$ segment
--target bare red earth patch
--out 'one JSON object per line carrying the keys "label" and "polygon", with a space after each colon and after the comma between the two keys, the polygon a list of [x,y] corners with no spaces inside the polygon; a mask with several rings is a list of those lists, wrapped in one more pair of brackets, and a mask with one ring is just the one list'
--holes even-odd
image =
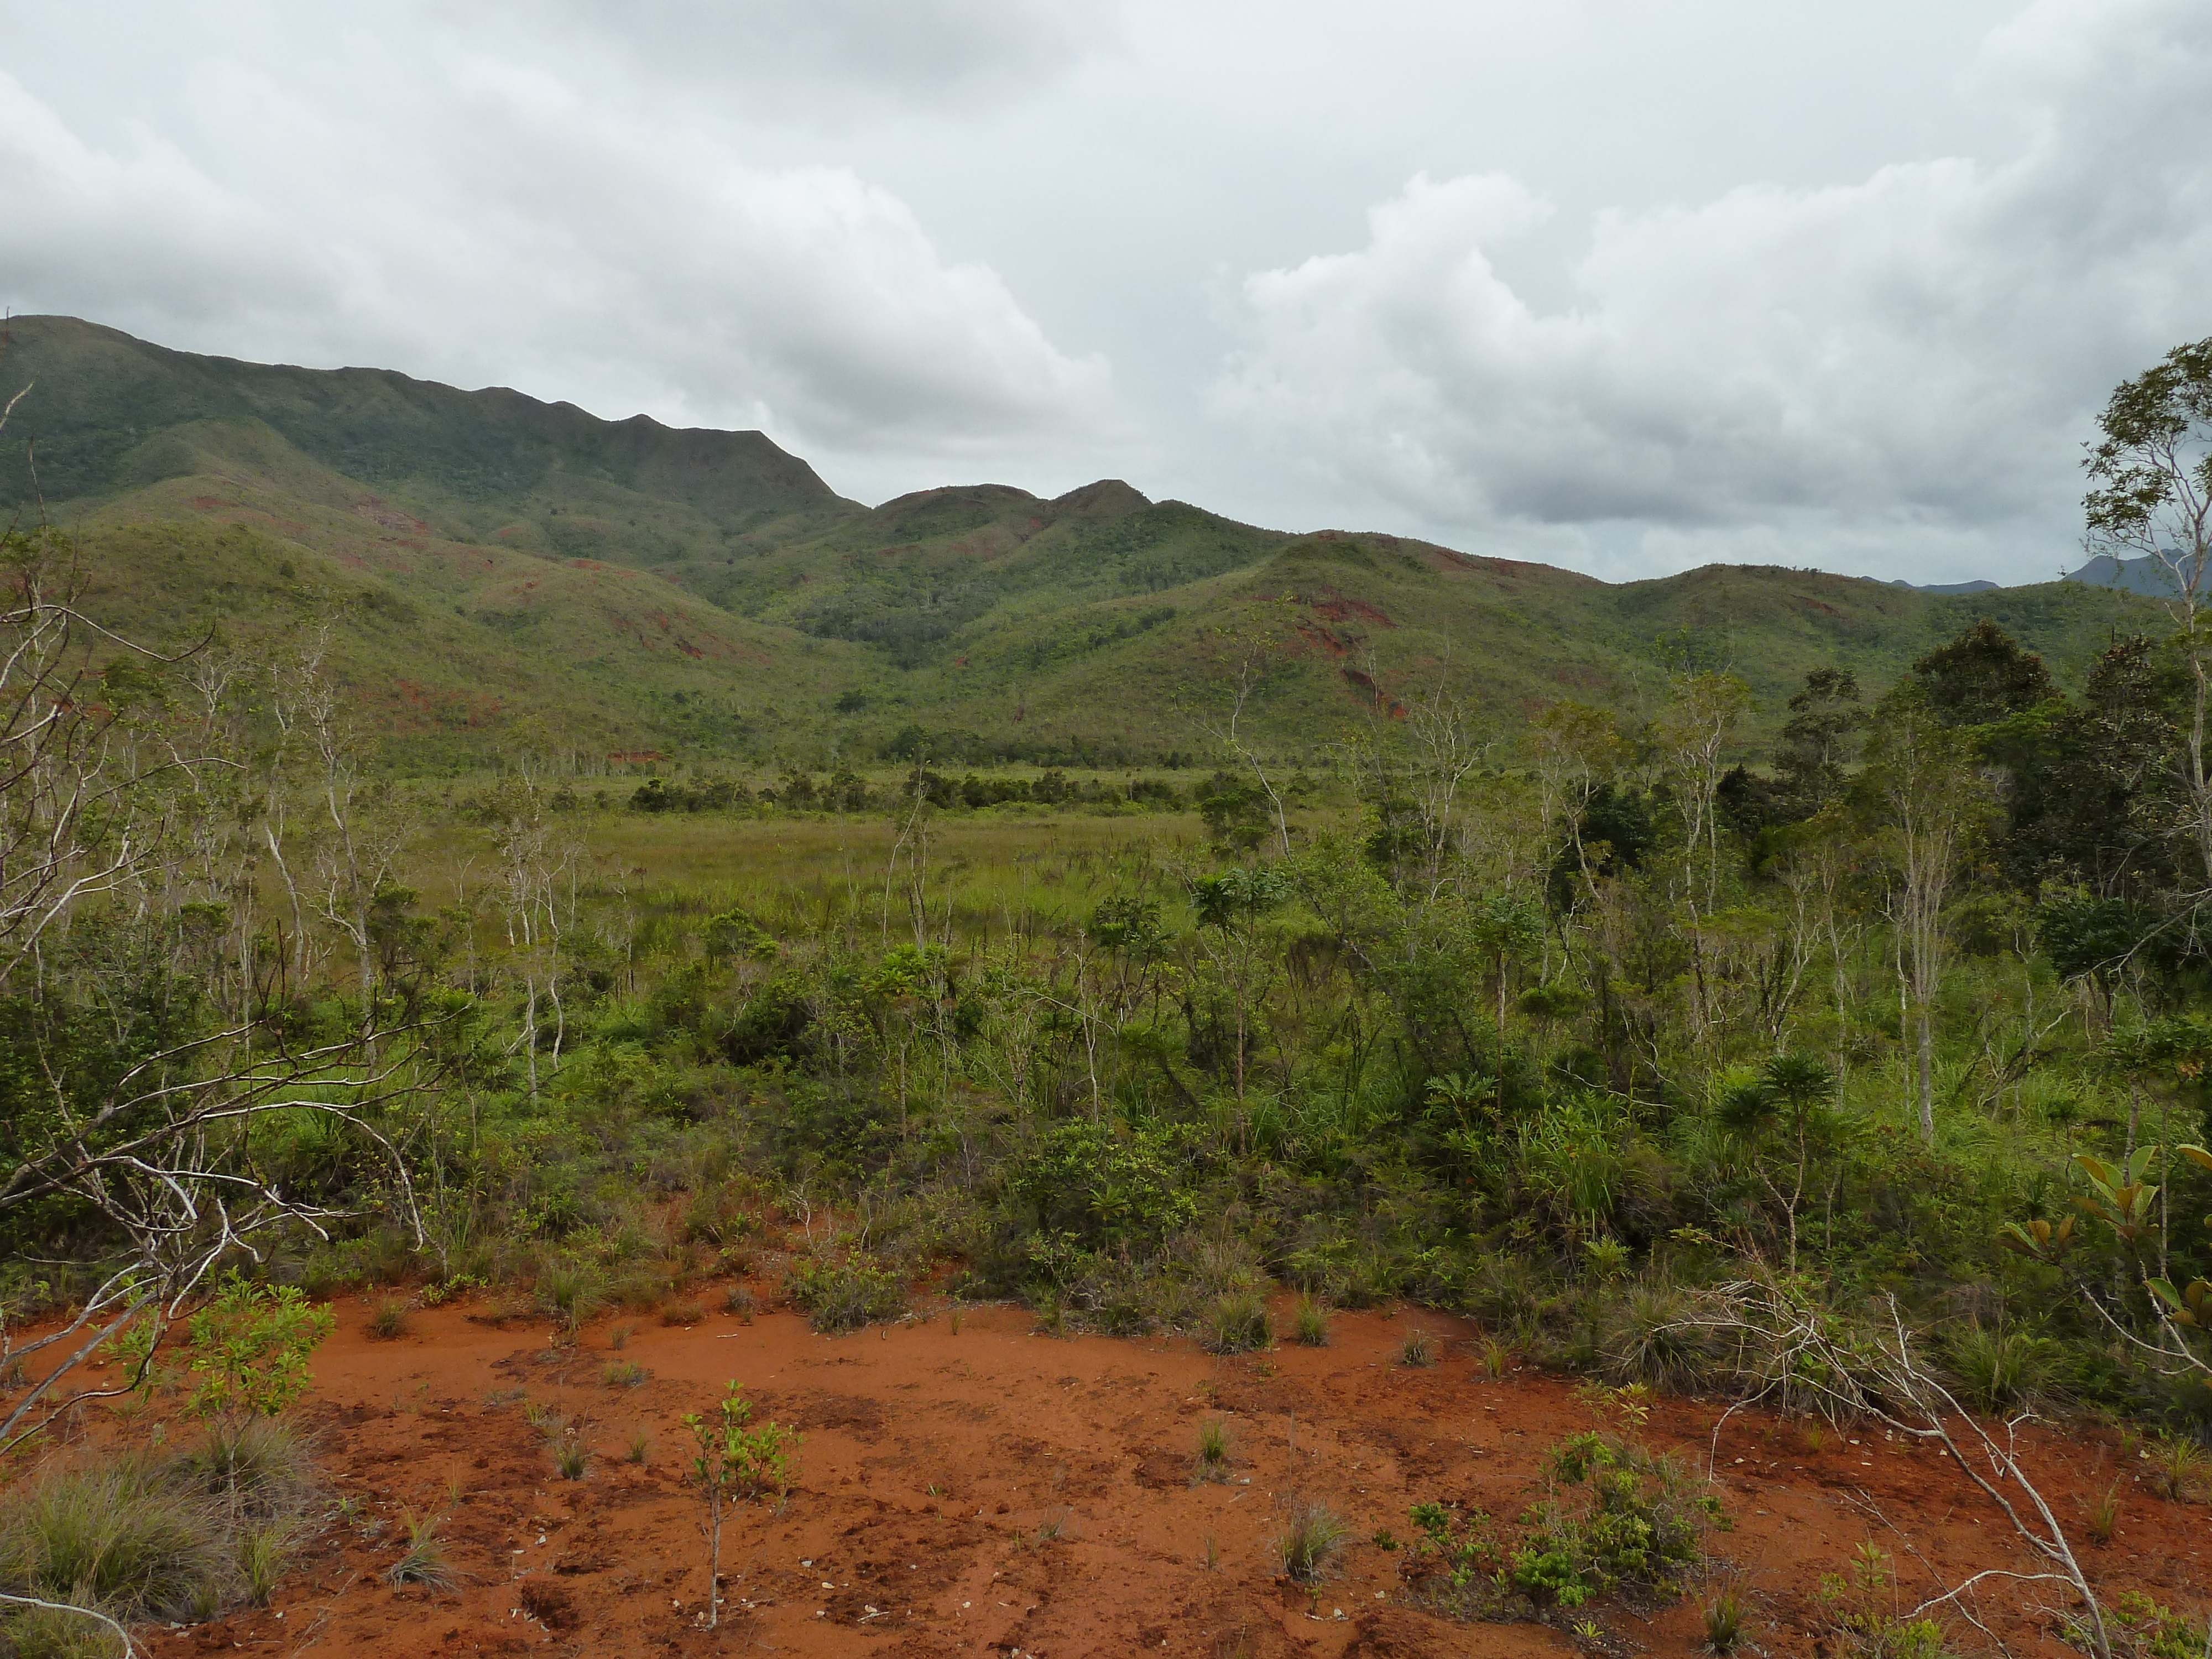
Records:
{"label": "bare red earth patch", "polygon": [[[161,1659],[236,1648],[410,1658],[494,1653],[970,1656],[1231,1655],[1425,1659],[1438,1655],[1570,1655],[1571,1638],[1545,1626],[1457,1626],[1407,1603],[1399,1553],[1370,1542],[1379,1528],[1406,1536],[1409,1505],[1436,1498],[1513,1517],[1536,1495],[1544,1451],[1590,1420],[1564,1382],[1525,1371],[1488,1381],[1472,1364],[1469,1326],[1431,1314],[1340,1314],[1330,1346],[1218,1359],[1180,1340],[1053,1339],[1015,1308],[988,1308],[824,1339],[789,1313],[709,1317],[689,1329],[639,1323],[617,1357],[602,1323],[573,1349],[549,1345],[544,1327],[471,1323],[464,1307],[417,1311],[410,1336],[374,1343],[358,1302],[315,1361],[321,1389],[303,1413],[349,1517],[332,1523],[267,1608],[149,1641]],[[1869,1538],[1892,1552],[1907,1597],[1984,1567],[2029,1565],[2000,1516],[1938,1455],[1863,1432],[1811,1444],[1801,1429],[1740,1412],[1713,1444],[1717,1406],[1662,1401],[1645,1436],[1714,1468],[1734,1528],[1712,1540],[1752,1594],[1753,1640],[1765,1652],[1808,1653],[1808,1597]],[[2069,1437],[2031,1430],[2031,1463],[2061,1517],[2078,1518],[2116,1478],[2124,1493],[2118,1532],[2087,1559],[2107,1597],[2133,1587],[2202,1617],[2211,1540],[2205,1511],[2157,1499],[2104,1431]],[[703,1410],[732,1377],[769,1416],[806,1433],[789,1504],[741,1509],[726,1530],[723,1626],[706,1632],[703,1510],[684,1480],[684,1412]],[[1329,1503],[1354,1529],[1337,1572],[1310,1590],[1281,1579],[1271,1547],[1295,1500]],[[1607,1604],[1589,1609],[1612,1654],[1692,1652],[1702,1640],[1698,1596],[1646,1618]],[[2058,1654],[2051,1596],[1999,1585],[1977,1605],[2015,1653]],[[438,1515],[456,1582],[442,1590],[387,1583],[410,1516]],[[531,1408],[575,1419],[593,1459],[581,1480],[560,1480]],[[1218,1415],[1230,1434],[1228,1479],[1191,1480],[1199,1424]],[[1444,1340],[1441,1363],[1418,1371],[1395,1363],[1407,1324],[1415,1321]],[[613,1359],[646,1368],[642,1386],[608,1386]]]}

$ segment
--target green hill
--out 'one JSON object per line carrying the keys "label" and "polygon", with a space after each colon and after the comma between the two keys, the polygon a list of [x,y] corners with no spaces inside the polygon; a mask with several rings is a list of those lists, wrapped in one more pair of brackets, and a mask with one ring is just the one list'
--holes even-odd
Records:
{"label": "green hill", "polygon": [[[1729,666],[1753,683],[1768,727],[1808,668],[1847,663],[1874,687],[1978,616],[1998,620],[2071,679],[2115,630],[2155,626],[2144,601],[2118,591],[2060,582],[1951,597],[1804,570],[1720,566],[1616,586],[1565,571],[1377,535],[1264,531],[1106,480],[1049,501],[994,484],[921,491],[871,509],[837,496],[806,465],[759,434],[672,430],[641,416],[615,422],[503,390],[463,392],[381,370],[276,368],[174,352],[74,319],[15,319],[1,374],[9,392],[32,383],[8,436],[32,440],[42,509],[80,538],[97,614],[118,627],[174,639],[213,629],[232,647],[261,653],[321,636],[361,717],[403,765],[445,767],[516,745],[573,754],[867,756],[918,727],[936,752],[966,759],[1137,759],[1203,747],[1199,722],[1226,711],[1230,678],[1247,658],[1266,669],[1245,728],[1276,747],[1305,749],[1446,684],[1504,729],[1561,696],[1647,713],[1673,665]],[[23,444],[0,456],[0,506],[19,519],[40,509]]]}

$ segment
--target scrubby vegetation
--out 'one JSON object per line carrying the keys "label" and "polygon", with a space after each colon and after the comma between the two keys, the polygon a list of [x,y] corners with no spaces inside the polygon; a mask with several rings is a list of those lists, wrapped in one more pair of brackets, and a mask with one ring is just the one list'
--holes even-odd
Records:
{"label": "scrubby vegetation", "polygon": [[[1327,1340],[1325,1309],[1401,1298],[1480,1321],[1491,1375],[1510,1358],[1675,1390],[1797,1386],[1791,1369],[1750,1378],[1724,1322],[1754,1283],[1850,1353],[1854,1330],[1899,1328],[1985,1412],[2062,1401],[2160,1431],[2179,1491],[2212,1420],[2207,1121],[2212,1010],[2202,900],[2212,884],[2212,799],[2197,750],[2205,647],[2191,611],[2172,635],[2117,637],[2071,689],[1994,623],[1977,623],[1875,696],[1841,663],[1808,674],[1771,750],[1747,750],[1744,682],[1684,665],[1649,720],[1559,701],[1513,733],[1410,684],[1358,742],[1297,757],[1308,784],[1226,736],[1222,772],[1158,833],[1053,851],[1010,836],[996,865],[949,858],[946,822],[1044,790],[952,787],[921,763],[835,804],[879,817],[878,853],[833,871],[758,867],[737,886],[601,861],[546,787],[521,775],[458,808],[380,781],[349,747],[312,649],[279,666],[114,659],[92,680],[46,542],[17,537],[19,680],[0,959],[0,1244],[10,1316],[65,1311],[64,1332],[160,1364],[164,1309],[189,1308],[198,1386],[210,1408],[276,1412],[298,1391],[310,1293],[370,1284],[487,1297],[489,1316],[543,1316],[568,1335],[611,1305],[701,1317],[700,1279],[750,1268],[764,1214],[804,1233],[782,1291],[827,1333],[900,1316],[926,1276],[960,1297],[1019,1299],[1050,1329],[1188,1332],[1224,1354],[1270,1345],[1269,1287],[1303,1291],[1298,1340]],[[1440,1510],[1415,1516],[1429,1580],[1484,1573],[1539,1607],[1623,1589],[1674,1592],[1709,1515],[1632,1439],[1595,1437],[1561,1449],[1556,1496],[1509,1549]],[[131,1490],[168,1529],[119,1566],[55,1565],[46,1516],[114,1498],[40,1486],[6,1524],[11,1583],[79,1585],[131,1617],[171,1617],[230,1584],[169,1469],[148,1467]],[[76,1385],[14,1379],[0,1444],[36,1433]],[[690,815],[711,860],[713,803],[647,784],[618,821]],[[1285,1536],[1285,1570],[1310,1578],[1340,1542],[1316,1510]],[[1835,1629],[1889,1652],[1923,1637],[1863,1628],[1871,1580],[1836,1592]],[[553,1450],[569,1479],[588,1462],[574,1433]],[[252,1238],[256,1274],[218,1280]],[[1416,1328],[1404,1363],[1438,1358]]]}

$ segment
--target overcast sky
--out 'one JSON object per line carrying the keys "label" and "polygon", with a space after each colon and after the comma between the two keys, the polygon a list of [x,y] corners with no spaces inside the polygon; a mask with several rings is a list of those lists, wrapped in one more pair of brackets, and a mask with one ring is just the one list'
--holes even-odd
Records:
{"label": "overcast sky", "polygon": [[1717,561],[1777,562],[1916,580],[2039,580],[2079,560],[2079,447],[2114,384],[2212,327],[2212,6],[2204,0],[765,0],[299,4],[293,0],[0,4],[0,304],[85,316],[179,348],[319,366],[370,364],[690,425],[759,426],[859,499],[982,479],[1053,494],[1103,475],[1273,526],[1381,529],[1625,579]]}

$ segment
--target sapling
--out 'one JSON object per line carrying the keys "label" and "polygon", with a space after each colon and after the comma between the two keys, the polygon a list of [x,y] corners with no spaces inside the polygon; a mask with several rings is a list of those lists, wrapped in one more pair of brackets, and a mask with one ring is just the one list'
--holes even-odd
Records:
{"label": "sapling", "polygon": [[725,1501],[750,1502],[773,1492],[780,1501],[790,1488],[793,1453],[804,1438],[798,1431],[769,1420],[757,1429],[749,1428],[753,1409],[733,1379],[712,1414],[689,1413],[681,1420],[692,1435],[697,1449],[692,1462],[692,1479],[707,1503],[710,1561],[708,1628],[718,1625],[720,1539]]}

